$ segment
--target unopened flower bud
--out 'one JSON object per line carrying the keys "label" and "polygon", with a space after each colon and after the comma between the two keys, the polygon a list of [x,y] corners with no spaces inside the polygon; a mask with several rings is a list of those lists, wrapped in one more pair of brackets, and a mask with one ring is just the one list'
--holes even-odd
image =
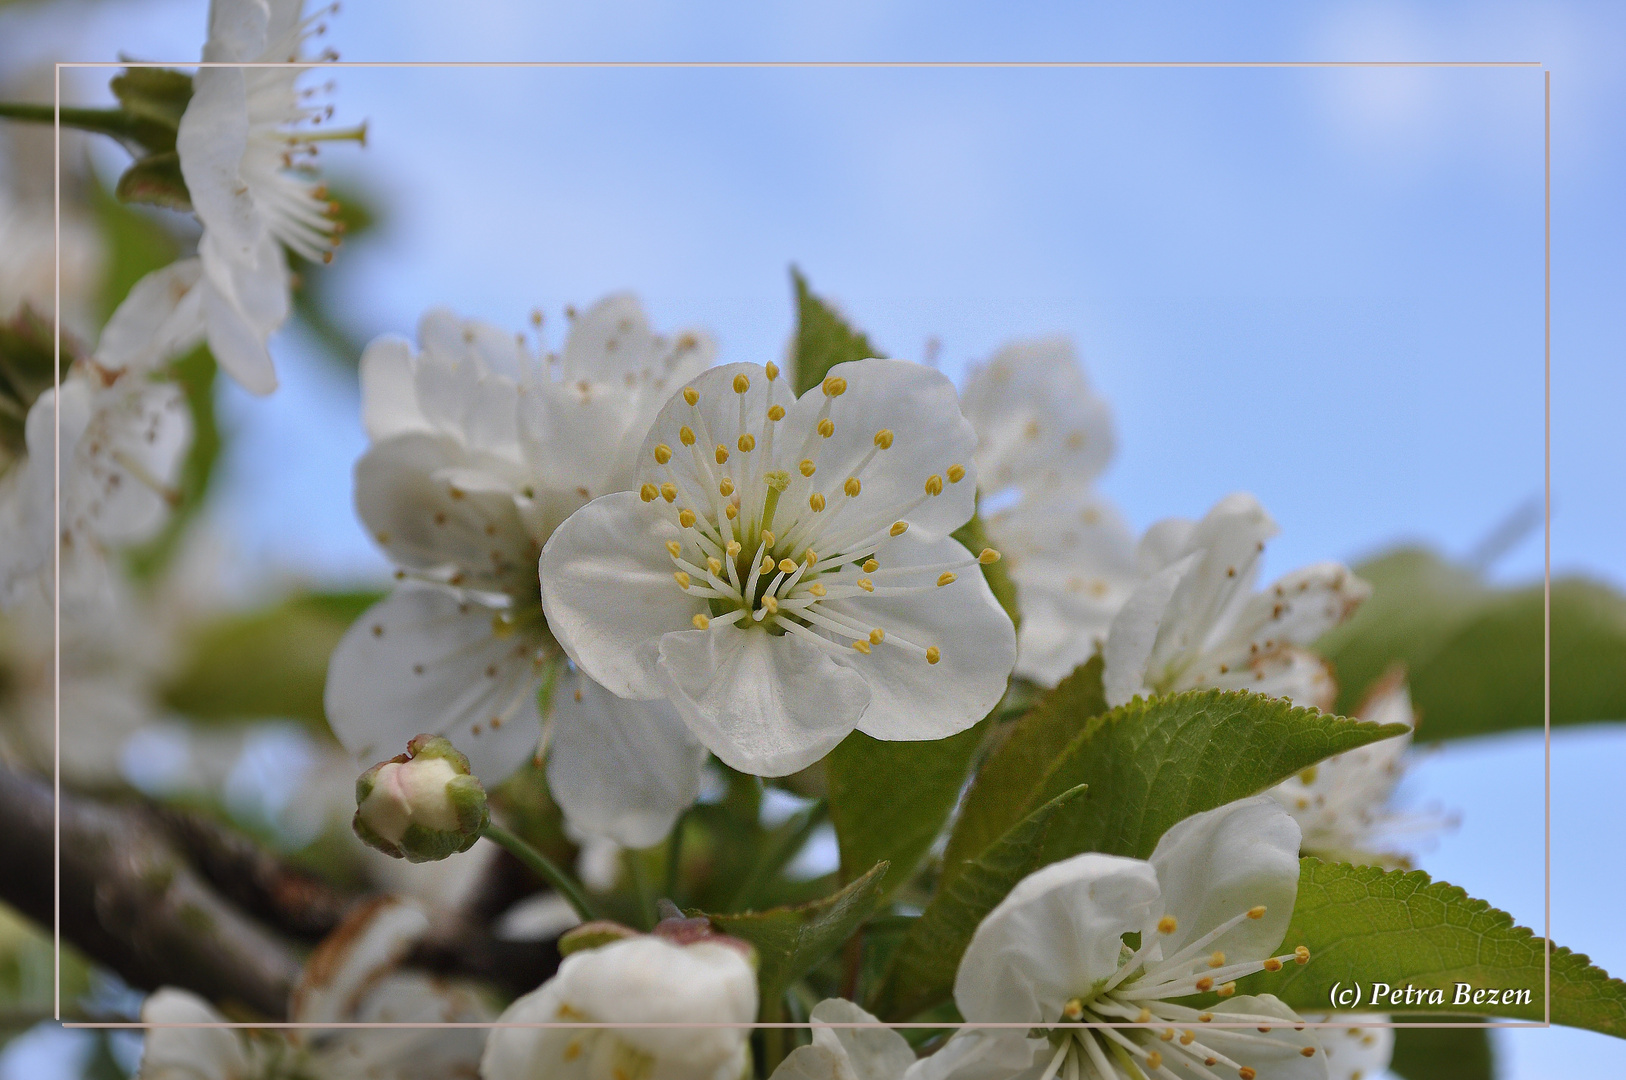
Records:
{"label": "unopened flower bud", "polygon": [[406,753],[370,768],[357,779],[357,807],[352,829],[365,843],[390,855],[414,862],[436,861],[471,848],[489,820],[486,793],[478,780],[471,774],[467,758],[443,737],[424,734],[411,739]]}

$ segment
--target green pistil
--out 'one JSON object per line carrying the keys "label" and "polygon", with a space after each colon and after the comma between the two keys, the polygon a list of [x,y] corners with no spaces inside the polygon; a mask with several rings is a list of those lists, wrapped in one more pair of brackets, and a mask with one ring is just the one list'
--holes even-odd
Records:
{"label": "green pistil", "polygon": [[778,501],[783,491],[789,486],[789,474],[783,470],[769,471],[764,478],[768,488],[765,498],[762,521],[760,527],[762,531],[772,531],[772,524]]}

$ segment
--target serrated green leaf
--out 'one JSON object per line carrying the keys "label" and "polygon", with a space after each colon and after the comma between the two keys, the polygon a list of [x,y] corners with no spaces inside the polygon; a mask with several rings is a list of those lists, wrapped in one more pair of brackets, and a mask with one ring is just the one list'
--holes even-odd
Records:
{"label": "serrated green leaf", "polygon": [[1107,711],[1101,680],[1103,663],[1097,655],[1045,694],[1037,705],[998,734],[999,741],[978,769],[949,838],[943,861],[943,884],[952,879],[967,863],[1013,826],[1033,804],[1048,770],[1079,734],[1087,720]]}
{"label": "serrated green leaf", "polygon": [[1048,799],[1080,784],[1089,784],[1089,794],[1068,808],[1050,828],[1044,854],[1044,864],[1089,850],[1146,859],[1166,829],[1190,815],[1260,793],[1320,760],[1407,731],[1404,725],[1380,725],[1329,715],[1279,699],[1238,691],[1207,690],[1137,700],[1082,722],[1082,730],[1055,762],[1040,785],[1035,801]]}
{"label": "serrated green leaf", "polygon": [[843,880],[853,880],[866,868],[884,860],[892,865],[884,895],[890,895],[905,884],[946,822],[958,798],[987,725],[985,721],[946,739],[921,742],[884,742],[854,731],[825,760],[831,817],[837,832]]}
{"label": "serrated green leaf", "polygon": [[979,923],[1019,881],[1037,867],[1046,832],[1058,815],[1084,798],[1086,787],[1080,786],[1056,796],[1021,819],[961,870],[952,881],[944,883],[893,954],[892,962],[871,1003],[878,1016],[900,1022],[942,1002],[950,996],[959,962]]}
{"label": "serrated green leaf", "polygon": [[[1528,929],[1515,925],[1511,916],[1449,884],[1433,881],[1423,871],[1386,871],[1376,867],[1332,864],[1308,857],[1301,860],[1301,877],[1293,918],[1283,942],[1284,951],[1307,945],[1312,956],[1306,965],[1289,964],[1282,972],[1253,975],[1239,986],[1239,993],[1274,993],[1300,1012],[1326,1012],[1335,986],[1360,988],[1362,1008],[1368,1011],[1401,1011],[1430,1015],[1481,1015],[1541,1021],[1544,1008],[1544,941]],[[1586,956],[1555,946],[1551,954],[1551,1022],[1626,1038],[1626,984],[1591,965]],[[1443,1003],[1371,1001],[1376,983],[1442,992]],[[1472,1001],[1473,992],[1527,992],[1528,1003]],[[1467,1002],[1457,1002],[1459,984],[1470,988]]]}
{"label": "serrated green leaf", "polygon": [[[1020,627],[1020,615],[1015,587],[1008,575],[1002,561],[996,561],[979,567],[993,594],[1014,624]],[[969,521],[951,534],[975,556],[991,545],[980,514],[974,514]]]}
{"label": "serrated green leaf", "polygon": [[162,699],[169,708],[196,720],[233,721],[275,717],[301,720],[325,734],[328,728],[322,704],[329,655],[355,618],[349,611],[365,602],[377,602],[378,594],[357,592],[337,594],[296,594],[258,611],[228,615],[200,627],[189,643],[186,661],[162,690]]}
{"label": "serrated green leaf", "polygon": [[837,892],[812,903],[754,913],[712,915],[699,910],[688,910],[687,915],[705,917],[723,932],[750,942],[757,949],[759,990],[764,1015],[777,1009],[787,987],[837,950],[880,905],[881,885],[889,866],[881,862]]}
{"label": "serrated green leaf", "polygon": [[[1395,1039],[1389,1071],[1408,1080],[1495,1080],[1494,1062],[1487,1028],[1402,1028],[1395,1031]],[[1427,1021],[1427,1017],[1394,1015],[1390,1018],[1396,1022]]]}
{"label": "serrated green leaf", "polygon": [[136,161],[119,177],[114,193],[118,199],[127,203],[144,203],[181,211],[190,211],[192,207],[189,190],[181,171],[178,152],[168,151],[151,154]]}
{"label": "serrated green leaf", "polygon": [[794,343],[794,385],[798,395],[822,383],[830,368],[840,363],[884,355],[860,332],[854,329],[825,301],[811,292],[804,277],[794,266],[791,272],[797,306],[797,325]]}
{"label": "serrated green leaf", "polygon": [[[1508,590],[1489,587],[1473,574],[1425,550],[1410,548],[1392,552],[1355,568],[1375,587],[1373,597],[1346,623],[1323,637],[1315,647],[1335,665],[1340,681],[1340,710],[1352,711],[1375,680],[1397,661],[1406,665],[1420,720],[1418,739],[1432,741],[1543,725],[1543,597],[1540,585]],[[1626,598],[1604,584],[1571,578],[1552,583],[1552,722],[1554,726],[1626,718]]]}

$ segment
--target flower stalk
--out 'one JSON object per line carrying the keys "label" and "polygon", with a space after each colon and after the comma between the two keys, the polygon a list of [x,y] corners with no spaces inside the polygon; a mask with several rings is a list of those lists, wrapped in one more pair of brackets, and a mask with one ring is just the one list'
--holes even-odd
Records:
{"label": "flower stalk", "polygon": [[487,822],[481,835],[504,848],[544,880],[561,895],[584,922],[606,918],[573,878],[519,836],[494,822]]}

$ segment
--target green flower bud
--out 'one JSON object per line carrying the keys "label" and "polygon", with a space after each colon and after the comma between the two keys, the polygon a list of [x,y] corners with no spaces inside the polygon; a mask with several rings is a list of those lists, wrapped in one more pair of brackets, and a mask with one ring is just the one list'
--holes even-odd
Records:
{"label": "green flower bud", "polygon": [[370,768],[357,779],[357,808],[352,828],[365,843],[392,856],[418,862],[439,860],[471,848],[490,819],[485,791],[479,781],[471,775],[467,758],[443,737],[425,734],[412,738],[405,753]]}

